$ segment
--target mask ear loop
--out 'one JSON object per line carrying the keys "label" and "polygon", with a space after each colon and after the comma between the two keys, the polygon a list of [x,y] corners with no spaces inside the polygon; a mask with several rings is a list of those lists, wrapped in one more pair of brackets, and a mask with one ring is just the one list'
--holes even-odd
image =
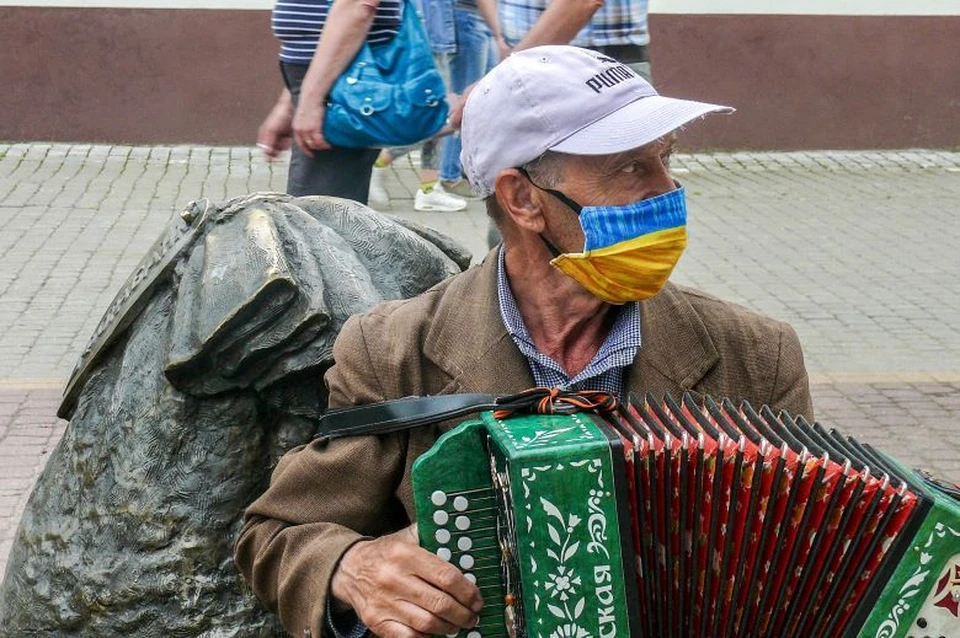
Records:
{"label": "mask ear loop", "polygon": [[[522,173],[533,186],[551,195],[569,208],[579,217],[583,207],[573,200],[557,190],[542,187],[534,181],[524,166],[516,167],[518,171]],[[562,253],[558,250],[556,246],[540,233],[538,235],[546,246],[553,259],[559,257]]]}
{"label": "mask ear loop", "polygon": [[584,206],[582,206],[561,192],[557,190],[546,188],[539,185],[534,181],[528,172],[525,167],[517,167],[517,170],[521,172],[528,180],[531,184],[540,190],[548,193],[560,201],[572,210],[579,216]]}

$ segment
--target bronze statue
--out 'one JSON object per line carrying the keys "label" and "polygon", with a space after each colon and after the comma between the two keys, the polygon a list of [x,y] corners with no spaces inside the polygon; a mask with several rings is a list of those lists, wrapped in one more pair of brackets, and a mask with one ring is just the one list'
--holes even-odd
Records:
{"label": "bronze statue", "polygon": [[332,363],[332,343],[346,318],[384,300],[411,297],[468,266],[470,255],[463,247],[437,232],[398,218],[384,216],[349,200],[258,193],[218,207],[205,200],[195,202],[174,219],[110,306],[68,383],[59,415],[71,422],[36,484],[18,529],[0,593],[0,636],[281,636],[280,624],[246,590],[232,564],[231,552],[243,509],[266,487],[273,464],[286,450],[309,441],[327,400],[322,375]]}

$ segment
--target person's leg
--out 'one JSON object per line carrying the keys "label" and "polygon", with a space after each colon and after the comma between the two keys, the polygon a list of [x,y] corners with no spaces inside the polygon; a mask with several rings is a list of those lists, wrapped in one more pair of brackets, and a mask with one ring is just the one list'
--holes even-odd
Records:
{"label": "person's leg", "polygon": [[443,187],[438,182],[438,174],[437,167],[439,159],[438,154],[439,140],[431,139],[424,143],[421,153],[420,187],[415,195],[414,208],[418,211],[457,211],[466,208],[466,201],[444,191]]}
{"label": "person's leg", "polygon": [[[423,143],[421,148],[419,181],[420,187],[415,195],[414,208],[418,211],[456,211],[464,209],[467,205],[465,200],[445,192],[438,182],[438,171],[440,159],[439,152],[441,147],[442,139],[432,138]],[[443,78],[447,92],[451,91],[450,68],[450,53],[434,53],[434,59],[438,70]]]}
{"label": "person's leg", "polygon": [[484,74],[489,73],[500,61],[500,52],[496,40],[490,35],[486,64]]}
{"label": "person's leg", "polygon": [[368,202],[369,205],[386,205],[390,203],[389,196],[385,186],[385,174],[388,168],[392,164],[393,158],[389,148],[383,148],[380,152],[375,162],[371,175]]}
{"label": "person's leg", "polygon": [[[359,149],[335,148],[325,151],[314,151],[314,157],[308,157],[295,144],[292,149],[288,174],[287,192],[294,196],[317,195],[326,195],[347,198],[366,204],[368,200],[369,183],[372,169],[379,153],[379,149]],[[299,99],[301,85],[307,69],[306,65],[281,64],[285,82],[296,105]]]}
{"label": "person's leg", "polygon": [[444,182],[455,182],[461,178],[461,169],[459,158],[461,147],[459,131],[446,136],[442,141],[441,155],[439,171],[439,178]]}
{"label": "person's leg", "polygon": [[420,185],[422,189],[428,192],[434,186],[437,180],[439,156],[438,151],[440,141],[434,138],[424,142],[421,148],[420,163],[421,168],[420,173]]}
{"label": "person's leg", "polygon": [[[450,87],[454,93],[461,94],[465,88],[480,79],[487,69],[492,38],[489,31],[478,14],[468,11],[457,9],[454,13],[457,38],[457,52],[450,57]],[[445,188],[452,188],[462,177],[460,162],[461,143],[459,132],[446,137],[443,142],[439,172],[439,177]],[[471,193],[457,193],[466,196]]]}

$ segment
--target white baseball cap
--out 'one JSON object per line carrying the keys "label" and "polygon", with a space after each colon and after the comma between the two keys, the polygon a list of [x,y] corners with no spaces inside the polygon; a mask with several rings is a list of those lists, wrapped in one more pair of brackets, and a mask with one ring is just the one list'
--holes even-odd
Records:
{"label": "white baseball cap", "polygon": [[524,50],[512,54],[478,82],[465,103],[461,132],[461,164],[475,192],[483,198],[493,193],[497,175],[504,169],[521,166],[537,158],[548,150],[578,155],[603,155],[627,151],[652,142],[691,121],[711,112],[731,113],[734,109],[727,106],[663,97],[645,80],[627,66],[599,52],[567,45],[547,45]]}

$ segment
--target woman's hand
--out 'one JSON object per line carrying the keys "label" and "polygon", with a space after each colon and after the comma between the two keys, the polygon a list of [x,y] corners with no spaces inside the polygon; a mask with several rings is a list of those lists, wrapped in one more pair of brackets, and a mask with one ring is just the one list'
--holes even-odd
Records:
{"label": "woman's hand", "polygon": [[259,127],[257,139],[257,146],[262,150],[268,161],[276,159],[280,153],[290,149],[292,142],[292,121],[294,109],[289,91],[284,89],[275,105]]}
{"label": "woman's hand", "polygon": [[324,139],[322,131],[325,114],[325,99],[313,99],[308,95],[301,95],[292,121],[293,139],[302,152],[309,157],[314,157],[314,150],[329,150],[332,146]]}

